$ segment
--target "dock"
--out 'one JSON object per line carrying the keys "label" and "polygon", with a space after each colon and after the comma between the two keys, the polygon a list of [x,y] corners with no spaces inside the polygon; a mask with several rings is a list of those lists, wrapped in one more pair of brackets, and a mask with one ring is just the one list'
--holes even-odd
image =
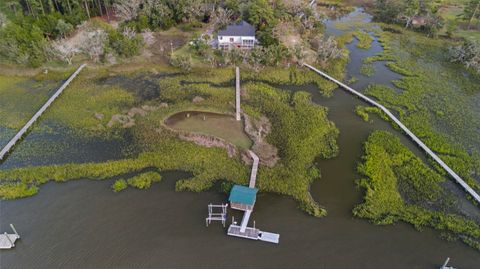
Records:
{"label": "dock", "polygon": [[12,229],[14,233],[15,234],[7,234],[6,232],[2,234],[0,234],[0,249],[10,249],[16,246],[15,245],[16,240],[20,239],[20,237],[19,235],[12,224],[10,224],[10,226]]}
{"label": "dock", "polygon": [[474,200],[478,203],[480,203],[480,195],[472,188],[456,173],[439,157],[429,148],[411,131],[397,118],[385,107],[372,99],[348,86],[336,79],[323,72],[308,64],[303,64],[308,68],[340,86],[342,88],[354,95],[355,95],[366,102],[380,109],[394,122],[422,149],[452,177],[457,183],[463,187],[468,194],[472,196]]}
{"label": "dock", "polygon": [[49,107],[59,96],[71,82],[82,70],[87,64],[82,64],[62,85],[47,101],[34,115],[7,144],[0,152],[0,161],[3,161],[5,157],[10,151],[12,149],[31,127]]}
{"label": "dock", "polygon": [[[253,160],[249,183],[248,187],[240,185],[234,185],[230,191],[229,202],[231,209],[239,210],[244,212],[241,223],[241,225],[237,225],[234,219],[232,219],[232,224],[228,227],[227,234],[231,236],[239,237],[254,240],[259,240],[278,244],[280,235],[273,233],[261,231],[255,227],[255,221],[254,223],[254,227],[248,227],[248,225],[256,200],[258,189],[255,188],[259,162],[259,158],[252,150],[247,151]],[[229,204],[214,205],[210,204],[208,207],[208,216],[206,219],[206,227],[213,221],[221,221],[224,227],[227,213],[226,209]],[[236,78],[235,82],[236,92],[235,96],[236,120],[240,122],[241,118],[240,99],[241,95],[240,80],[240,70],[238,66],[235,69]],[[222,212],[213,212],[214,209],[222,208]]]}
{"label": "dock", "polygon": [[259,158],[254,152],[249,150],[249,153],[253,160],[252,168],[251,172],[249,185],[248,187],[237,185],[233,187],[229,197],[231,208],[244,211],[240,227],[234,220],[228,229],[227,234],[231,236],[239,237],[254,240],[259,240],[278,244],[280,235],[273,233],[261,231],[255,227],[248,227],[248,225],[254,206],[256,199],[257,189],[255,188],[257,171],[258,171]]}

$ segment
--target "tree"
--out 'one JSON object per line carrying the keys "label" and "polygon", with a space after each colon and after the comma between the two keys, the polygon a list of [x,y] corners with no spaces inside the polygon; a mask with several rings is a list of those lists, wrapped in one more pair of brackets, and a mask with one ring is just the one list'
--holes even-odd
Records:
{"label": "tree", "polygon": [[0,11],[0,29],[4,28],[7,24],[8,21],[6,16],[2,13]]}
{"label": "tree", "polygon": [[480,73],[480,42],[467,39],[462,45],[450,47],[449,50],[450,60],[456,63],[460,63],[464,65],[468,68],[473,68],[476,72]]}
{"label": "tree", "polygon": [[68,42],[60,41],[54,41],[52,44],[53,52],[56,58],[66,62],[70,65],[72,64],[73,57],[79,52],[78,48],[77,48],[72,44]]}
{"label": "tree", "polygon": [[299,44],[296,44],[293,49],[293,54],[298,65],[302,66],[304,62],[306,55],[305,51],[303,46]]}
{"label": "tree", "polygon": [[133,19],[137,16],[140,6],[144,1],[142,0],[115,0],[115,2],[113,6],[115,10],[117,15],[120,19],[122,21],[128,21]]}
{"label": "tree", "polygon": [[144,10],[145,14],[148,18],[150,25],[155,28],[159,27],[165,29],[171,27],[174,23],[172,16],[172,11],[164,1],[160,0],[145,0]]}
{"label": "tree", "polygon": [[334,38],[330,36],[331,37],[325,38],[320,37],[315,39],[312,43],[315,50],[317,54],[317,61],[322,64],[326,64],[329,60],[339,58],[342,56],[342,51],[338,46],[337,42]]}
{"label": "tree", "polygon": [[188,72],[190,71],[192,67],[191,58],[190,56],[184,55],[179,55],[181,56],[172,57],[170,60],[170,64],[175,67],[181,68],[183,71]]}
{"label": "tree", "polygon": [[58,33],[58,34],[64,38],[66,37],[66,35],[73,31],[73,27],[70,23],[66,23],[63,19],[59,19],[61,20],[58,20],[57,24],[55,28],[55,29]]}
{"label": "tree", "polygon": [[480,0],[472,0],[466,5],[465,5],[463,13],[464,18],[468,19],[469,20],[468,27],[469,30],[474,19],[480,19]]}
{"label": "tree", "polygon": [[274,12],[272,8],[266,0],[252,0],[247,10],[247,14],[246,16],[247,20],[259,30],[263,30],[274,27],[277,21],[274,15]]}
{"label": "tree", "polygon": [[105,43],[107,40],[107,35],[104,30],[95,30],[93,31],[88,33],[85,41],[81,50],[91,57],[90,58],[95,62],[98,62],[105,51]]}
{"label": "tree", "polygon": [[219,6],[214,14],[213,21],[216,29],[220,29],[225,27],[231,23],[233,21],[234,11],[227,8],[225,9]]}
{"label": "tree", "polygon": [[406,9],[404,2],[405,1],[399,0],[376,0],[374,6],[374,19],[380,21],[390,23],[396,23],[400,14],[403,14]]}

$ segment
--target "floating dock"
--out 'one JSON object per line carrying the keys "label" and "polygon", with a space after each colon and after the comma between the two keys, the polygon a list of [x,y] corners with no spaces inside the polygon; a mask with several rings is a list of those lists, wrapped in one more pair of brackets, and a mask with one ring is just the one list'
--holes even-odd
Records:
{"label": "floating dock", "polygon": [[14,232],[14,234],[8,234],[5,232],[4,234],[0,234],[0,249],[10,249],[16,246],[15,245],[16,240],[20,239],[20,237],[19,235],[12,224],[10,224],[10,226]]}
{"label": "floating dock", "polygon": [[262,241],[267,242],[278,244],[280,235],[279,234],[262,231],[254,227],[246,227],[244,232],[241,231],[243,227],[233,224],[231,224],[228,229],[227,235],[243,238],[254,240],[258,240]]}

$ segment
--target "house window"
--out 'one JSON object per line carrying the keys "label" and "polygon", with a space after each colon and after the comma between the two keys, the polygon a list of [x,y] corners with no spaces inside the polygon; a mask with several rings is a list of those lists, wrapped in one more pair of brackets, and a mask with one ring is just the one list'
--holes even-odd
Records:
{"label": "house window", "polygon": [[246,45],[254,45],[254,40],[243,40],[243,44]]}
{"label": "house window", "polygon": [[234,38],[230,38],[230,42],[234,42]]}
{"label": "house window", "polygon": [[219,39],[222,40],[223,40],[223,36],[220,36]]}

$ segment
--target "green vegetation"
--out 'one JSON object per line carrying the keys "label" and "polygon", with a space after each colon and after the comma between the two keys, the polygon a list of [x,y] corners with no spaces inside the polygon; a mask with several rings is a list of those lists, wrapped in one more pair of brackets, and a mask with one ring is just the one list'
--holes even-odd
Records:
{"label": "green vegetation", "polygon": [[376,107],[358,106],[357,106],[355,110],[356,114],[362,118],[365,122],[371,122],[369,115],[369,113],[375,113],[377,114],[385,120],[390,121],[390,120],[387,115],[384,114],[380,109]]}
{"label": "green vegetation", "polygon": [[[230,68],[218,69],[193,69],[191,73],[150,79],[159,86],[159,95],[143,100],[131,89],[123,88],[124,83],[114,84],[104,83],[105,79],[115,75],[115,69],[110,69],[108,73],[101,69],[87,70],[74,81],[71,86],[45,116],[45,120],[60,123],[84,135],[102,136],[122,135],[124,128],[128,128],[133,137],[131,142],[140,153],[126,159],[109,161],[101,163],[75,163],[16,168],[8,170],[0,170],[0,190],[3,198],[17,198],[33,195],[42,184],[51,181],[64,181],[84,178],[98,180],[120,178],[149,169],[158,171],[181,170],[192,173],[192,177],[176,183],[176,190],[202,191],[211,187],[218,180],[242,184],[248,183],[249,166],[244,164],[239,155],[230,158],[223,148],[208,148],[178,139],[177,134],[164,127],[165,118],[182,111],[206,111],[233,114],[232,101],[234,97],[234,70]],[[314,164],[315,157],[330,158],[337,153],[336,139],[338,132],[333,123],[328,121],[326,109],[312,103],[309,94],[302,92],[295,93],[277,89],[271,85],[316,83],[328,94],[334,86],[305,69],[266,68],[264,72],[246,71],[242,72],[244,94],[243,101],[243,110],[253,118],[264,115],[273,123],[271,133],[267,137],[268,142],[278,148],[281,159],[275,167],[260,167],[257,183],[260,190],[288,195],[297,200],[303,209],[315,216],[322,216],[327,213],[310,195],[309,190],[311,182],[321,176]],[[142,116],[134,116],[135,124],[128,127],[117,125],[109,127],[108,123],[113,115],[126,115],[132,106],[139,108],[145,105],[153,107]],[[155,179],[150,175],[143,174],[126,180],[127,185],[146,189]],[[121,77],[127,81],[134,81],[139,75],[146,76],[145,69]],[[123,189],[125,182],[119,181],[112,185],[113,190]],[[191,101],[197,96],[204,98],[200,103]]]}
{"label": "green vegetation", "polygon": [[366,218],[377,224],[384,225],[402,221],[412,224],[418,229],[425,227],[430,227],[449,233],[475,248],[480,250],[480,225],[464,216],[448,213],[452,206],[453,199],[440,187],[444,179],[441,175],[426,165],[408,149],[400,143],[399,139],[390,133],[382,131],[374,131],[365,144],[365,154],[363,158],[364,162],[358,166],[358,171],[365,177],[357,182],[365,191],[364,202],[353,209],[353,214],[358,217]]}
{"label": "green vegetation", "polygon": [[207,113],[198,113],[194,111],[187,111],[173,116],[167,119],[167,125],[173,129],[178,130],[191,132],[205,135],[214,136],[225,140],[243,149],[248,149],[253,143],[245,132],[242,122],[236,121],[234,117],[230,115]]}
{"label": "green vegetation", "polygon": [[475,189],[480,190],[480,184],[474,177],[480,175],[479,162],[480,134],[477,129],[480,124],[480,113],[477,108],[479,77],[465,72],[465,69],[449,62],[448,56],[446,52],[449,42],[444,40],[434,40],[419,34],[395,28],[402,35],[384,31],[379,34],[381,42],[385,49],[384,53],[369,60],[388,59],[394,63],[386,65],[391,69],[404,75],[402,79],[392,82],[403,91],[399,93],[389,87],[377,85],[371,85],[366,89],[365,93],[376,98],[389,109],[397,113],[401,121],[419,137],[465,180]]}
{"label": "green vegetation", "polygon": [[368,49],[370,48],[373,41],[373,39],[370,35],[370,34],[364,31],[358,30],[357,30],[353,32],[353,34],[358,40],[358,42],[357,47],[363,49]]}
{"label": "green vegetation", "polygon": [[155,172],[151,171],[153,172],[146,172],[128,179],[127,181],[128,185],[129,185],[138,189],[148,189],[151,185],[154,182],[158,182],[161,180],[161,176],[159,173]]}
{"label": "green vegetation", "polygon": [[369,76],[369,77],[374,75],[376,71],[374,66],[372,65],[374,64],[362,64],[360,71],[362,75]]}
{"label": "green vegetation", "polygon": [[22,77],[2,76],[0,75],[0,126],[14,129],[18,129],[26,123],[48,98],[50,93],[57,85],[57,83],[53,81],[40,81],[27,77]]}
{"label": "green vegetation", "polygon": [[115,181],[112,186],[112,190],[115,192],[119,192],[127,188],[128,186],[128,184],[126,180],[124,179],[119,179]]}

